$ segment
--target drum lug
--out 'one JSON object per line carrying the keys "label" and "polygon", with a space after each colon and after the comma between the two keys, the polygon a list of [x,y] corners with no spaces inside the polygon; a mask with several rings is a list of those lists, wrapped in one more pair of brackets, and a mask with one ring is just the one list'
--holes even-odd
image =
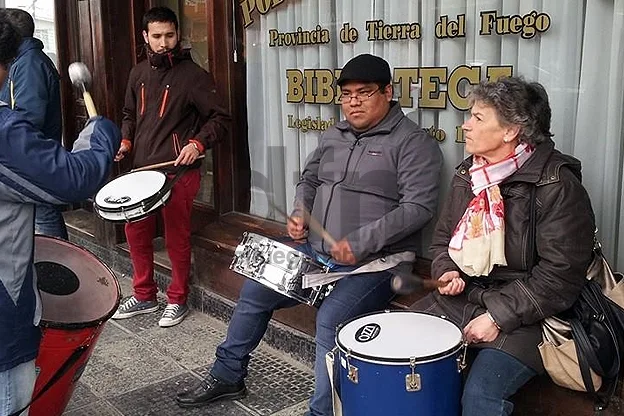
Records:
{"label": "drum lug", "polygon": [[326,288],[325,287],[325,292],[323,298],[328,297],[333,290],[334,286],[333,284],[328,284]]}
{"label": "drum lug", "polygon": [[347,376],[349,380],[355,384],[359,384],[358,368],[350,364],[350,349],[349,351],[346,355],[346,359],[348,372]]}
{"label": "drum lug", "polygon": [[416,358],[411,356],[410,361],[411,374],[407,374],[405,378],[406,390],[408,392],[416,392],[421,390],[421,379],[420,374],[415,372],[416,364]]}
{"label": "drum lug", "polygon": [[460,373],[466,368],[467,364],[466,365],[467,354],[468,342],[463,341],[463,350],[459,357],[458,355],[457,359],[458,372]]}

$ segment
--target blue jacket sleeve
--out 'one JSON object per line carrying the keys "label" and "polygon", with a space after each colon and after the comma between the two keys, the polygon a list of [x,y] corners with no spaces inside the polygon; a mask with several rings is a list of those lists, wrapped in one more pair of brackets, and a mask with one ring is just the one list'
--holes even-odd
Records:
{"label": "blue jacket sleeve", "polygon": [[8,87],[12,88],[12,92],[10,105],[14,110],[19,112],[39,130],[43,130],[45,122],[47,106],[50,100],[50,84],[47,78],[50,71],[42,66],[46,65],[43,61],[33,60],[24,61],[19,59],[11,69],[12,76]]}
{"label": "blue jacket sleeve", "polygon": [[72,152],[68,152],[57,142],[50,140],[43,140],[43,134],[17,113],[11,112],[2,124],[6,127],[0,130],[0,181],[23,195],[27,200],[55,204],[82,200],[91,196],[101,187],[107,178],[112,162],[120,143],[120,132],[113,122],[102,117],[91,118],[76,140]]}

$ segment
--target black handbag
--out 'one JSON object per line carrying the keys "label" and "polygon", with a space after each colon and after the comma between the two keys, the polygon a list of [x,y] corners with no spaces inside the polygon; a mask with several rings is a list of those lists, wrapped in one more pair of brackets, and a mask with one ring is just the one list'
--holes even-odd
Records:
{"label": "black handbag", "polygon": [[[614,273],[604,257],[598,239],[594,237],[593,259],[587,271],[587,281],[578,298],[571,308],[553,317],[546,318],[542,324],[543,342],[538,346],[546,370],[556,384],[564,387],[587,392],[594,397],[595,410],[600,411],[606,408],[615,392],[618,379],[623,367],[621,364],[624,357],[624,308],[624,280],[622,274]],[[530,231],[532,235],[529,255],[530,265],[536,264],[535,236],[536,232],[535,211],[535,186],[531,193]]]}

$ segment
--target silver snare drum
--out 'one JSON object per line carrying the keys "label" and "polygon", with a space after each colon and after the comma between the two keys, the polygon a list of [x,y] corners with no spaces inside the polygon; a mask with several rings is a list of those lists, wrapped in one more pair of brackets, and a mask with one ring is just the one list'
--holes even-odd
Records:
{"label": "silver snare drum", "polygon": [[235,250],[235,255],[229,269],[233,271],[258,282],[284,295],[297,300],[302,303],[317,307],[325,297],[332,291],[334,285],[325,285],[302,289],[302,276],[309,272],[317,272],[321,269],[326,270],[310,257],[286,245],[254,233],[245,232],[240,243]]}

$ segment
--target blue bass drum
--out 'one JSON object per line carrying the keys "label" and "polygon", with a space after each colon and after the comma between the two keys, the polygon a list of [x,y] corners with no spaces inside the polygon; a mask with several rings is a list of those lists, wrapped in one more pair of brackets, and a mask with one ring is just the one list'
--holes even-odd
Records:
{"label": "blue bass drum", "polygon": [[[337,368],[343,416],[459,416],[461,412],[460,404],[462,385],[461,372],[464,362],[465,351],[461,328],[444,318],[425,313],[406,311],[388,311],[363,315],[346,322],[337,330],[336,341],[338,352]],[[464,354],[459,353],[464,347]]]}

